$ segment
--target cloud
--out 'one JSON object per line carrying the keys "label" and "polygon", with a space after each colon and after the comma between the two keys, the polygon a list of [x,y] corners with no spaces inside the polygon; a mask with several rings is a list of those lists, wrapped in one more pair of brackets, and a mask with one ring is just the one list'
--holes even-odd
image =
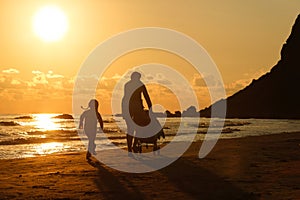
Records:
{"label": "cloud", "polygon": [[169,78],[164,75],[166,74],[160,73],[152,73],[154,74],[149,74],[145,75],[144,81],[143,79],[142,81],[146,84],[151,83],[149,84],[155,83],[160,85],[167,86],[171,87],[174,83],[172,81],[171,82]]}
{"label": "cloud", "polygon": [[249,85],[251,83],[252,79],[240,79],[238,80],[237,80],[231,83],[227,84],[225,84],[225,88],[227,95],[227,96],[231,96],[233,94]]}
{"label": "cloud", "polygon": [[194,74],[192,81],[192,85],[196,87],[206,87],[206,85],[204,79],[198,74]]}
{"label": "cloud", "polygon": [[12,85],[20,85],[21,83],[19,80],[13,79],[11,82]]}
{"label": "cloud", "polygon": [[244,78],[235,81],[228,84],[225,84],[225,88],[228,96],[230,96],[240,90],[244,88],[249,85],[252,81],[252,80],[257,79],[262,76],[262,75],[266,73],[266,69],[264,68],[262,68],[258,70],[253,74],[249,73],[246,73],[243,75],[248,77]]}
{"label": "cloud", "polygon": [[211,88],[222,87],[222,86],[221,82],[217,79],[217,77],[212,74],[203,74],[203,76],[201,76],[198,74],[194,74],[192,81],[192,86],[197,87],[209,87]]}
{"label": "cloud", "polygon": [[46,77],[50,79],[59,78],[64,78],[64,76],[62,75],[52,73],[54,72],[50,70],[49,72],[48,70],[48,74],[47,72]]}
{"label": "cloud", "polygon": [[22,80],[14,78],[13,76],[9,75],[1,75],[0,73],[0,90],[5,90],[14,89],[22,87]]}
{"label": "cloud", "polygon": [[33,69],[32,74],[43,74],[43,72],[36,70],[34,70]]}
{"label": "cloud", "polygon": [[4,81],[6,80],[5,77],[0,75],[0,83],[6,82]]}
{"label": "cloud", "polygon": [[13,68],[9,68],[9,69],[2,70],[2,73],[9,74],[19,74],[20,73],[19,70]]}
{"label": "cloud", "polygon": [[49,83],[49,79],[53,79],[64,78],[64,76],[63,75],[55,74],[54,74],[52,70],[50,70],[46,73],[42,72],[38,70],[34,70],[33,69],[32,74],[34,74],[34,78],[33,76],[32,81],[31,83],[28,83],[28,85],[33,86],[37,84],[47,84]]}
{"label": "cloud", "polygon": [[62,75],[56,74],[52,71],[44,72],[37,70],[33,70],[30,79],[21,79],[20,77],[16,78],[11,74],[5,73],[7,74],[0,73],[0,101],[21,100],[28,100],[33,101],[31,100],[56,99],[62,99],[71,98],[73,89],[74,83],[72,78],[65,77]]}
{"label": "cloud", "polygon": [[99,87],[102,89],[106,89],[110,91],[112,91],[116,85],[118,81],[122,78],[120,75],[116,74],[114,76],[110,77],[105,77],[105,76],[101,78],[101,80],[99,82]]}
{"label": "cloud", "polygon": [[48,84],[48,82],[45,74],[39,71],[33,71],[31,72],[35,75],[32,79],[33,85],[38,84]]}

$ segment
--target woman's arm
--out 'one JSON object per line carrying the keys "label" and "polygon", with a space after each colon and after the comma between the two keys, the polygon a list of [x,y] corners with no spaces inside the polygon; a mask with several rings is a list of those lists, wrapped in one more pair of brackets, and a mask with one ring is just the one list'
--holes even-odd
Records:
{"label": "woman's arm", "polygon": [[103,121],[101,116],[99,112],[97,114],[98,121],[103,132]]}
{"label": "woman's arm", "polygon": [[150,99],[149,95],[145,86],[144,84],[142,87],[142,89],[143,95],[145,99],[148,106],[149,111],[150,110],[152,106],[152,103]]}

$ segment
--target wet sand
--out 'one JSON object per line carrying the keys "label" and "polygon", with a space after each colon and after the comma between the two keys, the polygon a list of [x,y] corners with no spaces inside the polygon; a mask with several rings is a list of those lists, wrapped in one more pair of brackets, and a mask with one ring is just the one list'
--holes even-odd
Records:
{"label": "wet sand", "polygon": [[59,154],[32,158],[9,160],[0,160],[0,199],[300,199],[300,133],[293,133],[235,139],[219,140],[211,153],[203,159],[197,158],[201,143],[194,143],[182,157],[167,167],[154,172],[139,174],[134,174],[117,171],[108,167],[94,159],[89,162],[85,161],[85,153]]}

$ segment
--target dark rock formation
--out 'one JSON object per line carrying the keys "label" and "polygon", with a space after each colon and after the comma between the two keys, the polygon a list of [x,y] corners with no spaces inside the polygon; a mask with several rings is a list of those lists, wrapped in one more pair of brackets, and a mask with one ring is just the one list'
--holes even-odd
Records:
{"label": "dark rock formation", "polygon": [[183,111],[182,114],[183,117],[198,117],[200,116],[199,112],[196,111],[196,107],[194,106],[190,106],[188,109]]}
{"label": "dark rock formation", "polygon": [[16,117],[13,119],[34,119],[30,116],[18,116],[20,117]]}
{"label": "dark rock formation", "polygon": [[19,124],[13,121],[0,121],[0,126],[19,126]]}
{"label": "dark rock formation", "polygon": [[52,118],[61,119],[74,119],[72,115],[66,114],[62,114],[60,115],[55,116]]}
{"label": "dark rock formation", "polygon": [[[300,15],[299,15],[293,27],[290,35],[286,42],[283,46],[281,52],[281,58],[277,64],[272,68],[270,72],[262,76],[257,80],[253,80],[250,85],[231,96],[227,98],[227,118],[273,118],[300,119],[300,92],[299,88],[300,82]],[[212,106],[200,111],[201,117],[210,117],[211,107]],[[213,104],[217,106],[224,100],[221,100]]]}
{"label": "dark rock formation", "polygon": [[181,117],[181,112],[179,111],[175,111],[175,114],[171,113],[168,109],[167,111],[166,109],[165,114],[167,117]]}

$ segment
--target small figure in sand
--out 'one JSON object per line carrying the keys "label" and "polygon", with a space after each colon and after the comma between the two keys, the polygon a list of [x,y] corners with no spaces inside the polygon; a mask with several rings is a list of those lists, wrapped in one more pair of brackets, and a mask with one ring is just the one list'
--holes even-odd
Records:
{"label": "small figure in sand", "polygon": [[126,136],[128,149],[128,155],[131,156],[132,148],[132,143],[134,135],[135,128],[135,124],[142,125],[146,125],[148,124],[143,124],[145,120],[142,119],[145,114],[144,108],[142,100],[142,93],[145,99],[149,110],[151,110],[152,104],[146,88],[142,81],[140,80],[141,76],[142,75],[138,72],[133,72],[131,75],[131,80],[126,83],[124,87],[124,96],[122,100],[122,115],[126,123],[127,127],[127,132]]}
{"label": "small figure in sand", "polygon": [[95,150],[96,148],[95,141],[97,130],[97,122],[99,122],[101,130],[100,128],[100,131],[104,130],[103,129],[103,121],[101,116],[99,112],[98,111],[99,102],[95,99],[93,99],[89,101],[88,108],[81,114],[80,118],[79,129],[80,129],[84,128],[84,132],[87,136],[89,141],[88,142],[88,150],[86,156],[87,159],[90,159],[91,155],[91,154],[96,155],[96,151]]}

